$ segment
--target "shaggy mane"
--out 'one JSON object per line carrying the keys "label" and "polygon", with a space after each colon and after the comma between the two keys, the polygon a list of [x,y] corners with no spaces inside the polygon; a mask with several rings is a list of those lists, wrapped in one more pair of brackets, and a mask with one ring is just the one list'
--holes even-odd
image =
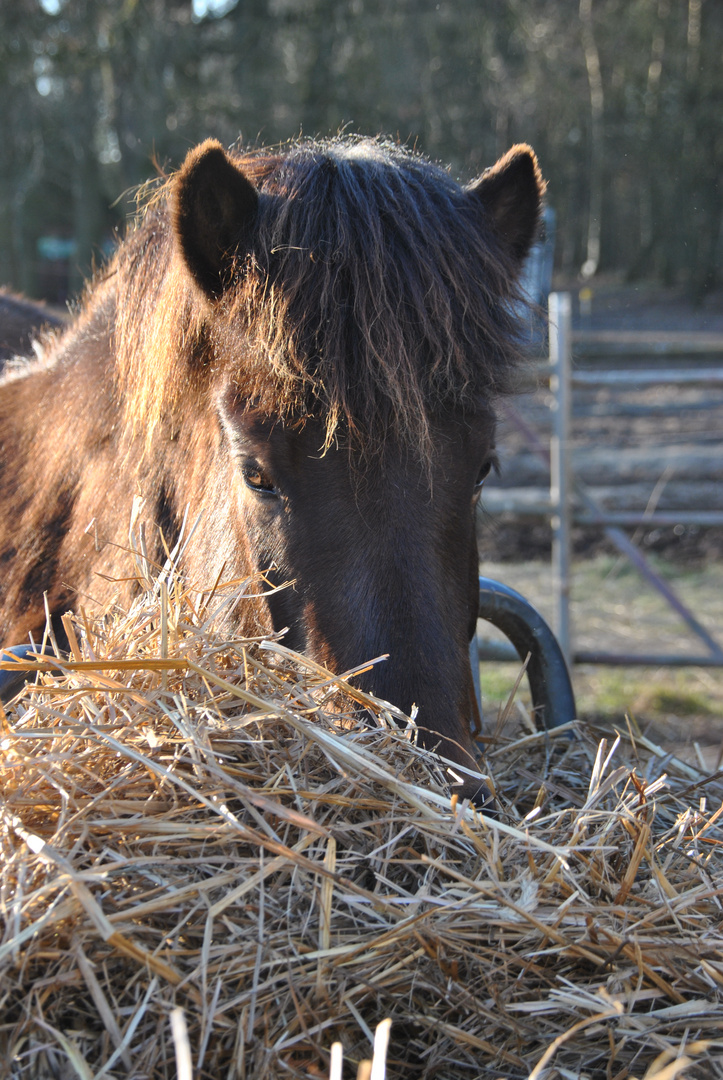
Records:
{"label": "shaggy mane", "polygon": [[148,206],[139,227],[119,249],[109,271],[123,317],[115,332],[119,375],[133,420],[149,433],[162,418],[174,415],[187,400],[189,382],[207,396],[224,380],[233,379],[239,395],[272,414],[298,419],[313,415],[324,420],[328,444],[345,430],[366,446],[380,445],[390,429],[427,457],[431,451],[429,419],[439,409],[507,392],[516,361],[514,268],[504,255],[481,208],[446,172],[415,153],[385,141],[342,137],[324,142],[301,142],[282,152],[236,153],[232,158],[259,190],[259,212],[254,231],[230,261],[228,289],[213,304],[196,289],[174,245],[169,208],[174,179],[167,181]]}

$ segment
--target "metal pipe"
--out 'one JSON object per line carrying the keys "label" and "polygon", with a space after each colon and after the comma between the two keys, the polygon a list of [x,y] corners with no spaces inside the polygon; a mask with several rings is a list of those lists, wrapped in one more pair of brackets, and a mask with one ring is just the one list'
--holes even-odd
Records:
{"label": "metal pipe", "polygon": [[[703,511],[686,509],[657,511],[653,513],[622,511],[610,511],[599,508],[595,513],[590,510],[573,510],[571,516],[574,524],[589,526],[602,526],[609,525],[635,528],[641,526],[652,528],[659,527],[671,527],[676,525],[723,526],[723,511]],[[549,499],[544,498],[523,500],[515,496],[514,490],[495,489],[488,493],[485,502],[485,512],[491,515],[507,513],[522,517],[549,517],[554,509]]]}
{"label": "metal pipe", "polygon": [[[32,673],[25,667],[20,671],[4,670],[0,671],[0,702],[6,703],[12,699],[28,679],[32,677]],[[44,655],[42,647],[28,644],[0,649],[0,660],[7,660],[14,659],[18,661],[35,658]],[[54,654],[48,654],[49,659],[55,659]],[[53,669],[56,673],[60,673],[60,669]]]}
{"label": "metal pipe", "polygon": [[723,368],[694,368],[685,370],[625,371],[576,371],[572,377],[572,387],[605,388],[618,386],[628,388],[664,385],[694,385],[704,383],[708,385],[723,385]]}
{"label": "metal pipe", "polygon": [[573,690],[565,657],[553,632],[538,611],[520,594],[506,585],[488,578],[480,577],[479,617],[491,623],[504,633],[523,662],[529,657],[527,673],[535,716],[543,728],[552,728],[571,722],[577,715]]}
{"label": "metal pipe", "polygon": [[686,524],[704,526],[723,526],[723,511],[707,511],[675,510],[657,511],[652,514],[606,511],[602,510],[598,513],[586,512],[573,512],[574,523],[586,525],[613,525],[633,527],[644,526],[649,528],[674,526],[680,524]]}
{"label": "metal pipe", "polygon": [[723,657],[707,655],[661,654],[613,654],[592,650],[579,650],[574,653],[574,662],[578,664],[597,664],[609,666],[634,666],[657,667],[661,666],[678,667],[723,667]]}
{"label": "metal pipe", "polygon": [[555,602],[555,629],[564,657],[569,661],[571,650],[571,636],[569,611],[570,591],[570,517],[569,448],[571,421],[571,396],[570,381],[572,361],[571,348],[571,299],[569,293],[552,293],[549,297],[549,343],[551,368],[550,387],[554,396],[553,433],[550,442],[550,500],[553,506],[552,519],[552,583]]}

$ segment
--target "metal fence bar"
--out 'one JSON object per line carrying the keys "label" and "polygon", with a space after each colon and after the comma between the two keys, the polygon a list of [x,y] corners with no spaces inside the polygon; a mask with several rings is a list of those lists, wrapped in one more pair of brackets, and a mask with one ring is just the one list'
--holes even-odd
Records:
{"label": "metal fence bar", "polygon": [[[723,660],[723,651],[720,645],[680,599],[672,588],[654,569],[639,549],[626,534],[616,527],[607,525],[605,529],[606,535],[615,543],[618,548],[658,592],[662,595],[669,605],[683,620],[692,632],[704,642],[713,657]],[[593,514],[601,512],[597,504],[586,492],[583,485],[577,482],[574,489],[584,500]]]}
{"label": "metal fence bar", "polygon": [[579,511],[573,513],[573,520],[576,524],[589,525],[612,525],[632,527],[646,526],[651,528],[658,527],[667,527],[683,524],[709,526],[723,526],[723,511],[665,510],[667,511],[657,511],[651,514],[609,511],[602,511],[598,514]]}
{"label": "metal fence bar", "polygon": [[549,299],[549,340],[551,371],[550,385],[555,398],[554,428],[550,443],[550,500],[553,507],[552,522],[552,573],[555,602],[555,631],[566,662],[570,662],[571,642],[569,608],[570,588],[569,442],[571,419],[571,392],[570,377],[572,364],[571,345],[571,299],[568,293],[551,293]]}
{"label": "metal fence bar", "polygon": [[[708,654],[671,654],[665,653],[627,654],[616,654],[598,650],[573,650],[572,659],[575,664],[596,664],[612,666],[634,666],[655,667],[661,666],[680,667],[694,666],[707,668],[723,667],[723,658],[718,658]],[[511,642],[478,638],[476,656],[480,661],[519,663],[519,655]]]}
{"label": "metal fence bar", "polygon": [[[660,527],[670,527],[680,524],[694,525],[711,527],[723,525],[723,511],[702,511],[685,509],[657,511],[651,513],[628,511],[610,511],[599,508],[597,512],[573,509],[571,513],[571,519],[574,524],[589,526],[620,526],[634,528],[642,526],[651,528]],[[494,514],[509,513],[524,517],[549,517],[556,508],[549,499],[541,498],[521,499],[512,492],[502,491],[492,494],[488,493],[485,503],[485,509]]]}
{"label": "metal fence bar", "polygon": [[[603,388],[642,388],[663,383],[673,385],[704,385],[723,386],[723,371],[720,367],[714,368],[693,367],[686,369],[626,370],[615,369],[607,371],[574,369],[571,373],[572,388],[598,389]],[[550,360],[531,364],[522,375],[532,384],[543,383],[554,377],[556,368],[551,345]],[[550,302],[554,296],[569,296],[569,294],[551,294]]]}
{"label": "metal fence bar", "polygon": [[656,386],[661,384],[678,385],[697,385],[701,384],[718,386],[723,385],[723,368],[694,368],[687,370],[623,371],[576,371],[572,376],[572,386],[578,388],[607,388],[614,387],[629,388]]}
{"label": "metal fence bar", "polygon": [[586,358],[596,358],[650,356],[662,357],[675,356],[712,355],[723,353],[723,334],[697,331],[661,331],[601,330],[593,331],[586,329],[573,331],[573,341],[576,355]]}
{"label": "metal fence bar", "polygon": [[592,650],[580,650],[574,652],[574,662],[580,664],[598,664],[611,666],[682,667],[694,666],[699,667],[723,667],[723,656],[703,655],[668,654],[614,654]]}

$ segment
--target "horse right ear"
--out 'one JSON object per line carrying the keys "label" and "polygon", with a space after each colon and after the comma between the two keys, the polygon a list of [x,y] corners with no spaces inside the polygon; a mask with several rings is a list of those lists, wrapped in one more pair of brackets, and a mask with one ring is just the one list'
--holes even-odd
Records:
{"label": "horse right ear", "polygon": [[228,283],[233,259],[256,220],[258,205],[258,192],[239,168],[234,164],[218,141],[209,139],[190,152],[173,181],[171,203],[174,234],[185,264],[195,281],[211,300],[220,297]]}
{"label": "horse right ear", "polygon": [[542,178],[534,151],[527,144],[518,144],[467,188],[467,197],[483,207],[499,240],[511,255],[513,264],[517,267],[524,261],[535,238],[538,229],[542,200],[546,185]]}

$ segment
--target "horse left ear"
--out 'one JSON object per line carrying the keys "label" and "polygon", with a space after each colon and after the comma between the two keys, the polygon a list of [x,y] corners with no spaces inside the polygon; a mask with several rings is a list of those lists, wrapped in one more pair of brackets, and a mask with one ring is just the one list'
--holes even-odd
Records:
{"label": "horse left ear", "polygon": [[193,278],[207,296],[216,300],[225,288],[234,256],[256,220],[258,205],[257,191],[241,170],[232,161],[218,141],[209,139],[189,152],[173,183],[171,201],[174,235],[185,263]]}
{"label": "horse left ear", "polygon": [[511,255],[516,265],[522,264],[537,234],[542,200],[546,185],[542,178],[534,151],[526,143],[513,146],[495,165],[488,169],[467,188],[467,197],[481,204],[491,219],[495,233]]}

